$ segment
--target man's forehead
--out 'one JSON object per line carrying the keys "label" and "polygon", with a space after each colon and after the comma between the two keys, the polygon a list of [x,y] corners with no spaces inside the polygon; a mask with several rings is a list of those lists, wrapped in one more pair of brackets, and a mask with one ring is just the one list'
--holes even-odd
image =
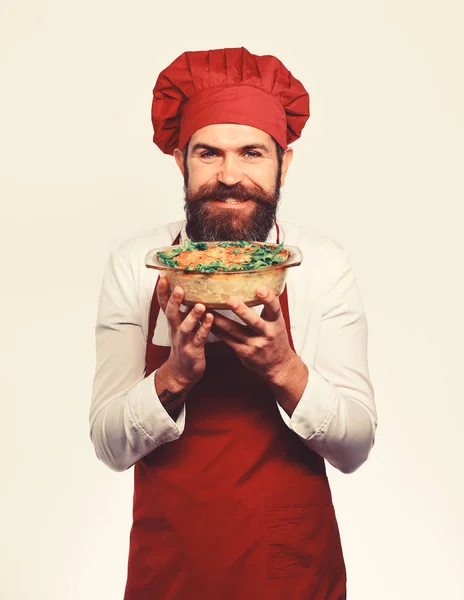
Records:
{"label": "man's forehead", "polygon": [[202,128],[196,131],[192,136],[189,144],[191,148],[199,143],[224,149],[232,149],[252,145],[263,145],[271,151],[275,145],[272,137],[268,133],[254,127],[240,124],[213,124]]}

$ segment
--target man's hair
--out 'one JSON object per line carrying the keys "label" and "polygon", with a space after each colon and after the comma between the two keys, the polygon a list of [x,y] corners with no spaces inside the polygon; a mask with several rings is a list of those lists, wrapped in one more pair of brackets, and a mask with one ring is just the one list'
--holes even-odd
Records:
{"label": "man's hair", "polygon": [[[277,156],[278,164],[278,171],[280,172],[281,170],[284,151],[283,147],[273,138],[273,140],[275,144]],[[184,165],[185,164],[187,164],[188,149],[189,149],[190,140],[189,139],[183,150]]]}

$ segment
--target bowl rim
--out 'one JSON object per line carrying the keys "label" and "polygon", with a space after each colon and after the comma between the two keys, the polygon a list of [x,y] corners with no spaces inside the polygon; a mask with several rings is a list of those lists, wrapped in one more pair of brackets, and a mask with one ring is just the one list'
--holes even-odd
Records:
{"label": "bowl rim", "polygon": [[[179,272],[189,275],[200,275],[204,276],[217,275],[243,275],[251,273],[260,273],[289,268],[299,266],[304,258],[301,250],[298,246],[287,245],[283,244],[282,248],[289,252],[288,257],[281,263],[253,269],[228,271],[208,271],[206,272],[194,269],[185,269],[181,267],[173,267],[163,264],[157,257],[157,253],[172,250],[184,246],[184,244],[177,244],[169,246],[165,246],[152,249],[147,252],[145,258],[145,267],[162,271]],[[272,242],[262,242],[252,241],[251,243],[258,245],[266,245],[276,248],[279,244]],[[227,240],[218,240],[220,242]],[[208,243],[216,243],[214,242],[205,242]]]}

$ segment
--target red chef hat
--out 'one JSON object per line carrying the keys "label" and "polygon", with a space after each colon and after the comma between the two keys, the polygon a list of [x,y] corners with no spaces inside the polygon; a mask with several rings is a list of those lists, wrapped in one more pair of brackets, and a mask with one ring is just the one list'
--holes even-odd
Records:
{"label": "red chef hat", "polygon": [[257,56],[242,47],[200,51],[185,52],[160,73],[153,90],[152,119],[154,130],[153,142],[166,154],[173,154],[175,147],[182,150],[195,131],[208,125],[222,123],[234,123],[252,126],[267,132],[285,149],[288,144],[298,139],[309,116],[309,96],[301,82],[295,78],[275,56]]}

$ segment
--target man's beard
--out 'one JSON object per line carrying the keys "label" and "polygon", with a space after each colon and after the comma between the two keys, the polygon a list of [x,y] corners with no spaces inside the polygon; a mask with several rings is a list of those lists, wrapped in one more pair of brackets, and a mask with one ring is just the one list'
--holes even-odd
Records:
{"label": "man's beard", "polygon": [[[239,240],[254,241],[266,241],[270,231],[275,222],[278,203],[280,195],[280,169],[279,167],[274,193],[268,193],[258,186],[246,187],[239,183],[232,186],[227,186],[220,182],[213,186],[202,185],[194,194],[188,191],[188,172],[186,172],[184,189],[185,197],[185,203],[184,207],[187,219],[186,232],[189,238],[194,241],[235,241]],[[227,200],[225,199],[249,200],[254,203],[252,210],[246,214],[239,208],[221,208],[216,205],[212,207],[209,202],[215,200]]]}

